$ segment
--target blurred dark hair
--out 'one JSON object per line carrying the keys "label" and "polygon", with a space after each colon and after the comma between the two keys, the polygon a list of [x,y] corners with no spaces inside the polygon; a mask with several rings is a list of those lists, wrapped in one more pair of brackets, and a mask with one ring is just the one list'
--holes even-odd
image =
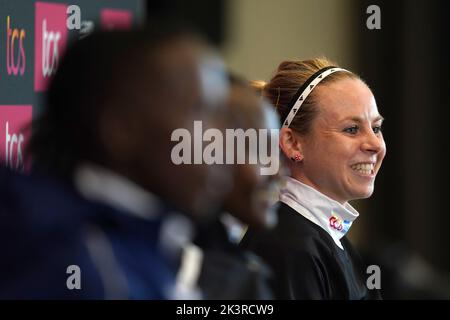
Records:
{"label": "blurred dark hair", "polygon": [[117,104],[123,103],[122,108],[132,108],[136,87],[144,78],[140,74],[145,67],[147,74],[153,74],[157,82],[157,72],[151,73],[153,61],[151,56],[165,43],[183,36],[192,36],[191,32],[178,26],[150,27],[141,30],[104,32],[96,33],[74,43],[67,51],[61,61],[48,89],[45,108],[40,116],[32,125],[33,133],[27,149],[27,156],[31,156],[35,170],[47,172],[69,178],[77,164],[84,160],[100,163],[104,162],[105,153],[97,133],[98,122],[113,100]]}

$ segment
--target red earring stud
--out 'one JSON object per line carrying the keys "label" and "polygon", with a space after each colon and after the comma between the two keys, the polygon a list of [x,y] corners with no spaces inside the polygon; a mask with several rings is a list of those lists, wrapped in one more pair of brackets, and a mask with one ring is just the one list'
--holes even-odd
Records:
{"label": "red earring stud", "polygon": [[291,157],[291,160],[295,162],[299,162],[303,159],[302,158],[300,154],[297,154],[293,157]]}

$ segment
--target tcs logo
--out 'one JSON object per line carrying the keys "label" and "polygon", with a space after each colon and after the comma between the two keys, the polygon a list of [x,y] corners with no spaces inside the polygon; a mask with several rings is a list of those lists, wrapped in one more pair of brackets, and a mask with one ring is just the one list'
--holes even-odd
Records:
{"label": "tcs logo", "polygon": [[22,105],[4,106],[0,105],[0,162],[15,170],[24,171],[28,169],[28,164],[24,162],[24,154],[25,146],[29,138],[30,130],[26,130],[32,119],[32,107],[29,105]]}
{"label": "tcs logo", "polygon": [[6,58],[7,74],[16,76],[18,75],[22,76],[25,72],[26,64],[26,56],[24,46],[24,40],[26,36],[26,32],[25,29],[19,28],[14,28],[12,25],[12,20],[9,14],[6,18],[6,34],[7,38],[6,45]]}
{"label": "tcs logo", "polygon": [[340,219],[338,216],[334,215],[332,215],[329,219],[329,223],[330,227],[338,231],[340,231],[347,232],[350,226],[350,221]]}
{"label": "tcs logo", "polygon": [[67,42],[66,13],[67,5],[63,4],[48,3],[42,2],[36,2],[35,7],[35,86],[34,84],[35,91],[43,91],[46,89],[50,76],[55,73],[60,59],[66,47]]}

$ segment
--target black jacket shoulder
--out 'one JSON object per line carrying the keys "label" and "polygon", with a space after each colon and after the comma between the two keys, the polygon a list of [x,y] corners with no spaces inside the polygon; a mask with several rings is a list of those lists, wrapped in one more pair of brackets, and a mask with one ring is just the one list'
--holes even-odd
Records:
{"label": "black jacket shoulder", "polygon": [[341,250],[326,231],[308,220],[284,203],[279,203],[278,214],[278,225],[273,229],[265,231],[257,231],[250,228],[241,242],[241,246],[256,253],[264,259],[267,264],[272,268],[274,275],[271,286],[277,299],[367,299],[369,294],[365,284],[362,263],[348,241],[344,237],[341,241],[345,250]]}

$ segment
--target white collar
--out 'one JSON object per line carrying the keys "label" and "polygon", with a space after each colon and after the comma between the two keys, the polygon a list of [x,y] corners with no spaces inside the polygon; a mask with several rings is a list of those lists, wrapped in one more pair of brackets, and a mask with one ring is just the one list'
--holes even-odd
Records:
{"label": "white collar", "polygon": [[74,179],[75,186],[82,195],[88,199],[95,201],[101,202],[139,217],[148,219],[155,218],[159,211],[158,208],[159,201],[156,197],[125,177],[117,174],[105,168],[89,163],[84,163],[75,170]]}
{"label": "white collar", "polygon": [[353,222],[360,214],[347,202],[343,205],[321,193],[313,188],[291,177],[286,177],[286,183],[280,192],[280,201],[286,204],[303,216],[326,231],[332,238],[338,247],[344,250],[340,240],[349,230]]}

